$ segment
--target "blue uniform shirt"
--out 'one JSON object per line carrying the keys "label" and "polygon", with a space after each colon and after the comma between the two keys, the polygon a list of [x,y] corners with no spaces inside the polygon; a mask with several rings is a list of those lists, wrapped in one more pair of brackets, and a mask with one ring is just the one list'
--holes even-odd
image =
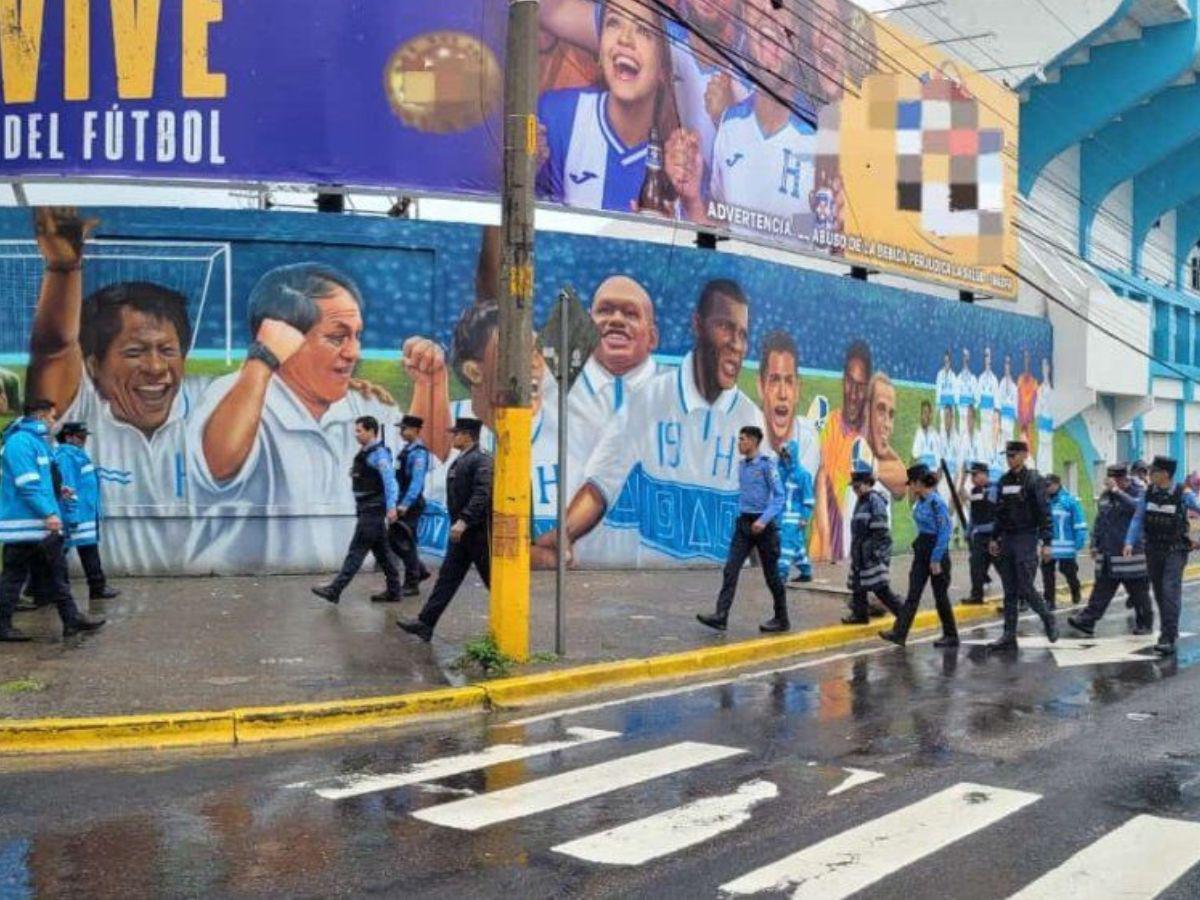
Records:
{"label": "blue uniform shirt", "polygon": [[932,563],[941,563],[947,553],[952,533],[952,525],[949,510],[945,502],[937,491],[932,491],[914,504],[912,515],[920,535],[935,535],[935,542],[931,557]]}
{"label": "blue uniform shirt", "polygon": [[424,489],[429,460],[429,452],[419,437],[413,441],[409,456],[411,468],[411,480],[403,498],[399,501],[399,505],[408,508],[414,504]]}
{"label": "blue uniform shirt", "polygon": [[367,447],[367,463],[377,470],[382,478],[385,495],[385,509],[390,510],[397,506],[399,490],[393,467],[393,462],[391,453],[381,440]]}
{"label": "blue uniform shirt", "polygon": [[[1142,536],[1147,500],[1147,496],[1144,491],[1138,498],[1133,517],[1129,525],[1125,543],[1131,546],[1136,546]],[[1181,492],[1181,500],[1185,507],[1194,512],[1200,513],[1200,502],[1191,491],[1186,489]]]}
{"label": "blue uniform shirt", "polygon": [[782,483],[779,477],[773,460],[766,456],[759,454],[751,458],[743,458],[739,467],[739,513],[759,515],[758,522],[765,525],[777,518],[782,511],[785,497]]}

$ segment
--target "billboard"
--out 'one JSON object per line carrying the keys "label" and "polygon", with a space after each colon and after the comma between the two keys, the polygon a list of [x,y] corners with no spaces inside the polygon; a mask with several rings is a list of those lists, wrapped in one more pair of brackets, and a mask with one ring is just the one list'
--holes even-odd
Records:
{"label": "billboard", "polygon": [[[1014,223],[1018,103],[1016,95],[845,0],[790,0],[776,11],[768,0],[544,0],[540,5],[537,194],[542,201],[577,208],[657,217],[999,296],[1015,297],[1017,256]],[[151,3],[8,3],[0,44],[3,59],[3,175],[102,175],[330,184],[486,196],[498,193],[506,4],[363,0],[335,4],[314,0],[177,0]]]}
{"label": "billboard", "polygon": [[[497,306],[476,287],[495,283],[481,227],[371,218],[267,212],[113,208],[92,210],[0,210],[0,380],[55,400],[63,419],[86,421],[103,493],[102,553],[113,571],[160,574],[330,570],[339,564],[354,525],[349,467],[356,450],[353,420],[367,414],[383,422],[389,447],[399,446],[395,422],[410,411],[428,422],[424,436],[436,460],[425,486],[428,505],[418,531],[423,552],[436,559],[446,543],[445,476],[453,455],[444,428],[455,416],[472,415],[485,422],[484,447],[493,446]],[[568,396],[568,470],[557,467],[557,387],[538,353],[532,359],[534,411],[531,483],[535,566],[552,564],[559,490],[568,492],[575,565],[586,567],[714,566],[724,561],[737,505],[736,433],[744,424],[762,427],[769,451],[795,460],[788,498],[792,555],[843,560],[848,549],[849,473],[855,460],[871,465],[891,505],[898,551],[913,533],[902,482],[911,461],[948,462],[956,487],[971,460],[998,465],[1004,440],[1019,433],[1030,440],[1039,469],[1056,470],[1081,455],[1055,414],[1051,328],[1046,321],[730,254],[550,232],[539,238],[534,321],[542,328],[563,285],[575,285],[601,338]],[[245,352],[257,339],[283,362],[273,373]],[[63,265],[77,242],[81,241],[82,267]]]}

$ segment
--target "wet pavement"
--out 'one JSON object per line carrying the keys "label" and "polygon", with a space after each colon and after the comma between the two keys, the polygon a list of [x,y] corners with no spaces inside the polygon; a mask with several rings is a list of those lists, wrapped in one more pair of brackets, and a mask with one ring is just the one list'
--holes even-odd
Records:
{"label": "wet pavement", "polygon": [[[1176,900],[1200,896],[1200,639],[1185,637],[1176,660],[1155,659],[1126,640],[1129,623],[1119,607],[1101,624],[1096,641],[1074,641],[1053,652],[1037,645],[1035,623],[1021,626],[1031,637],[1018,656],[990,656],[977,644],[944,654],[924,640],[907,648],[859,647],[727,679],[589,698],[574,708],[481,713],[381,734],[298,745],[0,763],[0,896],[591,897],[719,897],[755,893],[820,898],[951,898],[1068,897],[1065,882],[1100,900],[1121,891]],[[1200,632],[1200,588],[1186,592],[1184,631]],[[981,626],[963,637],[981,641],[995,631]]]}
{"label": "wet pavement", "polygon": [[[394,627],[395,615],[416,616],[421,601],[411,598],[400,604],[372,604],[368,596],[383,588],[380,574],[362,573],[334,606],[310,593],[313,577],[127,579],[117,582],[123,596],[106,604],[93,602],[91,611],[107,615],[110,623],[99,634],[64,644],[52,609],[18,615],[17,624],[38,639],[29,645],[0,645],[0,719],[199,710],[385,695],[426,689],[464,679],[453,667],[464,642],[487,631],[488,599],[482,583],[473,574],[448,609],[432,645],[424,645]],[[568,654],[564,660],[538,663],[535,669],[684,651],[758,635],[757,624],[771,617],[771,603],[759,570],[745,570],[727,635],[716,634],[694,622],[695,613],[712,611],[720,579],[719,570],[706,569],[663,572],[570,572],[568,580]],[[833,626],[845,612],[844,567],[820,566],[806,590],[788,590],[795,629]],[[533,651],[554,650],[554,574],[537,571],[532,579],[531,634]],[[959,553],[955,560],[955,599],[967,593],[967,564]],[[897,588],[907,575],[908,559],[900,556],[892,567]]]}

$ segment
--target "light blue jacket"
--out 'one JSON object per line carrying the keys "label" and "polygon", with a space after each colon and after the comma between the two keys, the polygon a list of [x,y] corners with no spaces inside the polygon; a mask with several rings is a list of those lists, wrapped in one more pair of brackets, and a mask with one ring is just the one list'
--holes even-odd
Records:
{"label": "light blue jacket", "polygon": [[48,442],[48,430],[45,422],[30,418],[21,418],[5,429],[3,447],[0,451],[0,543],[36,543],[49,535],[43,520],[52,515],[62,515],[54,487],[52,471],[52,451]]}
{"label": "light blue jacket", "polygon": [[1078,499],[1060,485],[1059,491],[1049,501],[1053,532],[1051,546],[1053,559],[1074,559],[1077,553],[1088,545],[1088,525],[1082,505]]}
{"label": "light blue jacket", "polygon": [[62,443],[57,446],[55,454],[64,486],[72,489],[75,493],[73,499],[62,501],[64,519],[68,527],[70,546],[81,546],[98,544],[98,527],[100,512],[100,497],[99,480],[94,463],[84,449],[68,443]]}

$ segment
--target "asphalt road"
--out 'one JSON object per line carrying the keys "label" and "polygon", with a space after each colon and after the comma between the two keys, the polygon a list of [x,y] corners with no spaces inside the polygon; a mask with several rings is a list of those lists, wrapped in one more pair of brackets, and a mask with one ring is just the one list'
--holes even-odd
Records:
{"label": "asphalt road", "polygon": [[[601,697],[578,709],[483,715],[383,735],[207,753],[133,754],[101,759],[0,763],[0,896],[174,896],[612,897],[697,898],[757,894],[820,898],[1021,898],[1200,897],[1200,637],[1184,638],[1175,661],[1151,659],[1126,637],[1124,610],[1113,609],[1094,641],[1067,641],[1051,652],[1031,638],[1017,657],[991,657],[977,644],[945,655],[927,643],[859,648],[721,682],[668,687],[627,697]],[[1200,590],[1188,591],[1183,630],[1200,632]]]}

